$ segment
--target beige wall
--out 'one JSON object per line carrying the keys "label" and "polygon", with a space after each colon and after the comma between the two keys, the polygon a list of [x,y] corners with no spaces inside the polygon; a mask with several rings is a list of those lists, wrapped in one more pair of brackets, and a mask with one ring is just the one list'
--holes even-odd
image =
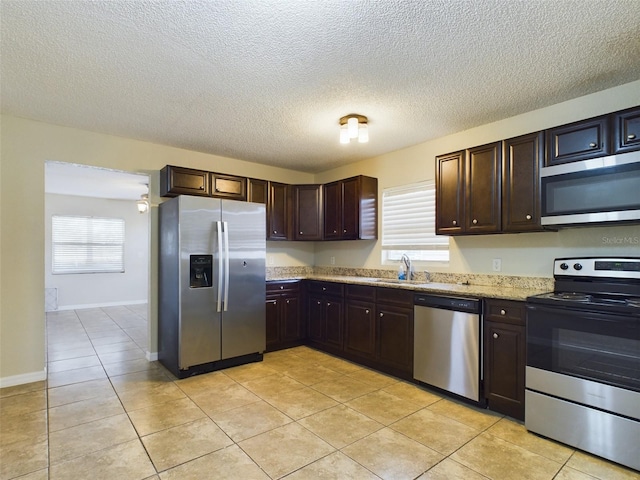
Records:
{"label": "beige wall", "polygon": [[[435,178],[435,156],[517,136],[635,106],[640,105],[640,80],[628,84],[462,132],[316,175],[316,183],[322,183],[361,174],[377,177],[379,181],[379,194],[386,188]],[[450,264],[427,263],[418,267],[423,270],[459,273],[492,273],[492,258],[502,258],[502,274],[551,277],[550,267],[554,258],[575,255],[639,255],[640,246],[637,242],[640,237],[640,226],[627,226],[565,229],[557,232],[545,232],[521,234],[452,237],[450,241]],[[380,242],[358,242],[316,243],[315,265],[330,265],[331,256],[337,265],[345,266],[395,269],[395,267],[381,265]]]}
{"label": "beige wall", "polygon": [[[434,156],[459,149],[503,139],[640,104],[640,81],[636,82],[422,144],[317,175],[296,172],[144,142],[88,132],[7,116],[1,116],[0,213],[1,224],[0,235],[0,386],[43,379],[45,366],[44,281],[44,161],[55,160],[150,174],[151,205],[158,204],[159,169],[167,163],[289,183],[321,183],[358,174],[378,176],[380,192],[386,187],[434,178]],[[427,265],[429,269],[456,272],[490,273],[491,258],[498,256],[503,260],[503,274],[549,276],[550,261],[557,256],[579,254],[637,255],[638,246],[615,241],[640,235],[639,226],[565,229],[561,232],[457,238],[451,241],[451,263],[447,266]],[[380,264],[379,241],[321,243],[267,242],[268,263],[276,265],[329,265],[331,256],[336,256],[336,265],[378,268]],[[157,210],[154,206],[151,210],[150,283],[150,345],[155,345],[156,294]]]}
{"label": "beige wall", "polygon": [[[313,175],[139,141],[84,131],[3,115],[1,119],[0,214],[2,221],[0,232],[0,263],[2,267],[0,274],[0,386],[44,379],[45,361],[44,284],[45,241],[44,214],[44,162],[50,160],[89,165],[150,174],[150,199],[153,206],[159,204],[159,171],[166,163],[290,183],[313,183]],[[150,291],[151,344],[155,346],[157,337],[155,329],[157,269],[157,207],[151,207]],[[275,247],[273,255],[275,262],[284,264],[313,261],[313,245],[292,246],[291,254],[282,251],[281,247]]]}

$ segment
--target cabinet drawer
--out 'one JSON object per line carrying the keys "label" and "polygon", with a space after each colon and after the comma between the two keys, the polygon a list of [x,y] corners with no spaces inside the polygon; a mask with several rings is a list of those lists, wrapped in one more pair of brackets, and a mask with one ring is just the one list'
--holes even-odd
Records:
{"label": "cabinet drawer", "polygon": [[485,304],[484,315],[486,320],[505,323],[509,323],[517,325],[525,325],[526,312],[524,303],[525,302],[495,299],[486,299]]}
{"label": "cabinet drawer", "polygon": [[293,280],[291,281],[273,281],[267,282],[266,287],[266,291],[267,295],[271,294],[271,295],[285,292],[288,293],[294,293],[299,292],[299,280]]}
{"label": "cabinet drawer", "polygon": [[215,197],[228,198],[238,200],[246,200],[246,178],[220,174],[216,173],[211,173],[212,181],[212,195]]}
{"label": "cabinet drawer", "polygon": [[343,296],[343,285],[341,284],[329,282],[311,281],[308,287],[308,292],[317,294],[328,295]]}
{"label": "cabinet drawer", "polygon": [[414,291],[390,288],[382,288],[378,287],[376,292],[377,304],[392,304],[409,308],[413,308],[413,303]]}
{"label": "cabinet drawer", "polygon": [[375,287],[360,285],[346,284],[346,297],[373,301],[375,298]]}

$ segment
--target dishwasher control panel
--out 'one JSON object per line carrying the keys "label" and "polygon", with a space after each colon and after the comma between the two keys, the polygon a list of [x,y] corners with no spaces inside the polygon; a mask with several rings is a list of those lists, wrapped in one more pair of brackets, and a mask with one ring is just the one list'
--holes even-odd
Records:
{"label": "dishwasher control panel", "polygon": [[479,299],[471,298],[434,295],[428,294],[416,294],[414,297],[414,305],[418,306],[422,306],[474,313],[480,313],[481,303]]}

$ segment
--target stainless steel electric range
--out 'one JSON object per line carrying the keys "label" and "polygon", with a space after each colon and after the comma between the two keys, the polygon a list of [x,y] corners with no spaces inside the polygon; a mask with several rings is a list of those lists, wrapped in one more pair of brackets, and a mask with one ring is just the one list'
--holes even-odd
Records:
{"label": "stainless steel electric range", "polygon": [[554,292],[527,297],[527,354],[525,408],[525,425],[528,430],[611,460],[640,471],[640,258],[557,258],[554,263]]}

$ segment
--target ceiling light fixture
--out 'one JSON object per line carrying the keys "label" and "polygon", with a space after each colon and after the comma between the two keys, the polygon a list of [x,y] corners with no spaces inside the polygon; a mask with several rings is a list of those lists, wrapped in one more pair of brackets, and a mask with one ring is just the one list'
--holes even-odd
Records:
{"label": "ceiling light fixture", "polygon": [[368,128],[368,117],[357,114],[349,114],[339,119],[340,129],[340,144],[348,144],[353,139],[357,138],[359,143],[365,143],[369,141]]}
{"label": "ceiling light fixture", "polygon": [[139,213],[142,214],[147,212],[149,208],[149,204],[148,200],[149,196],[148,194],[141,194],[141,199],[136,202],[138,210]]}

